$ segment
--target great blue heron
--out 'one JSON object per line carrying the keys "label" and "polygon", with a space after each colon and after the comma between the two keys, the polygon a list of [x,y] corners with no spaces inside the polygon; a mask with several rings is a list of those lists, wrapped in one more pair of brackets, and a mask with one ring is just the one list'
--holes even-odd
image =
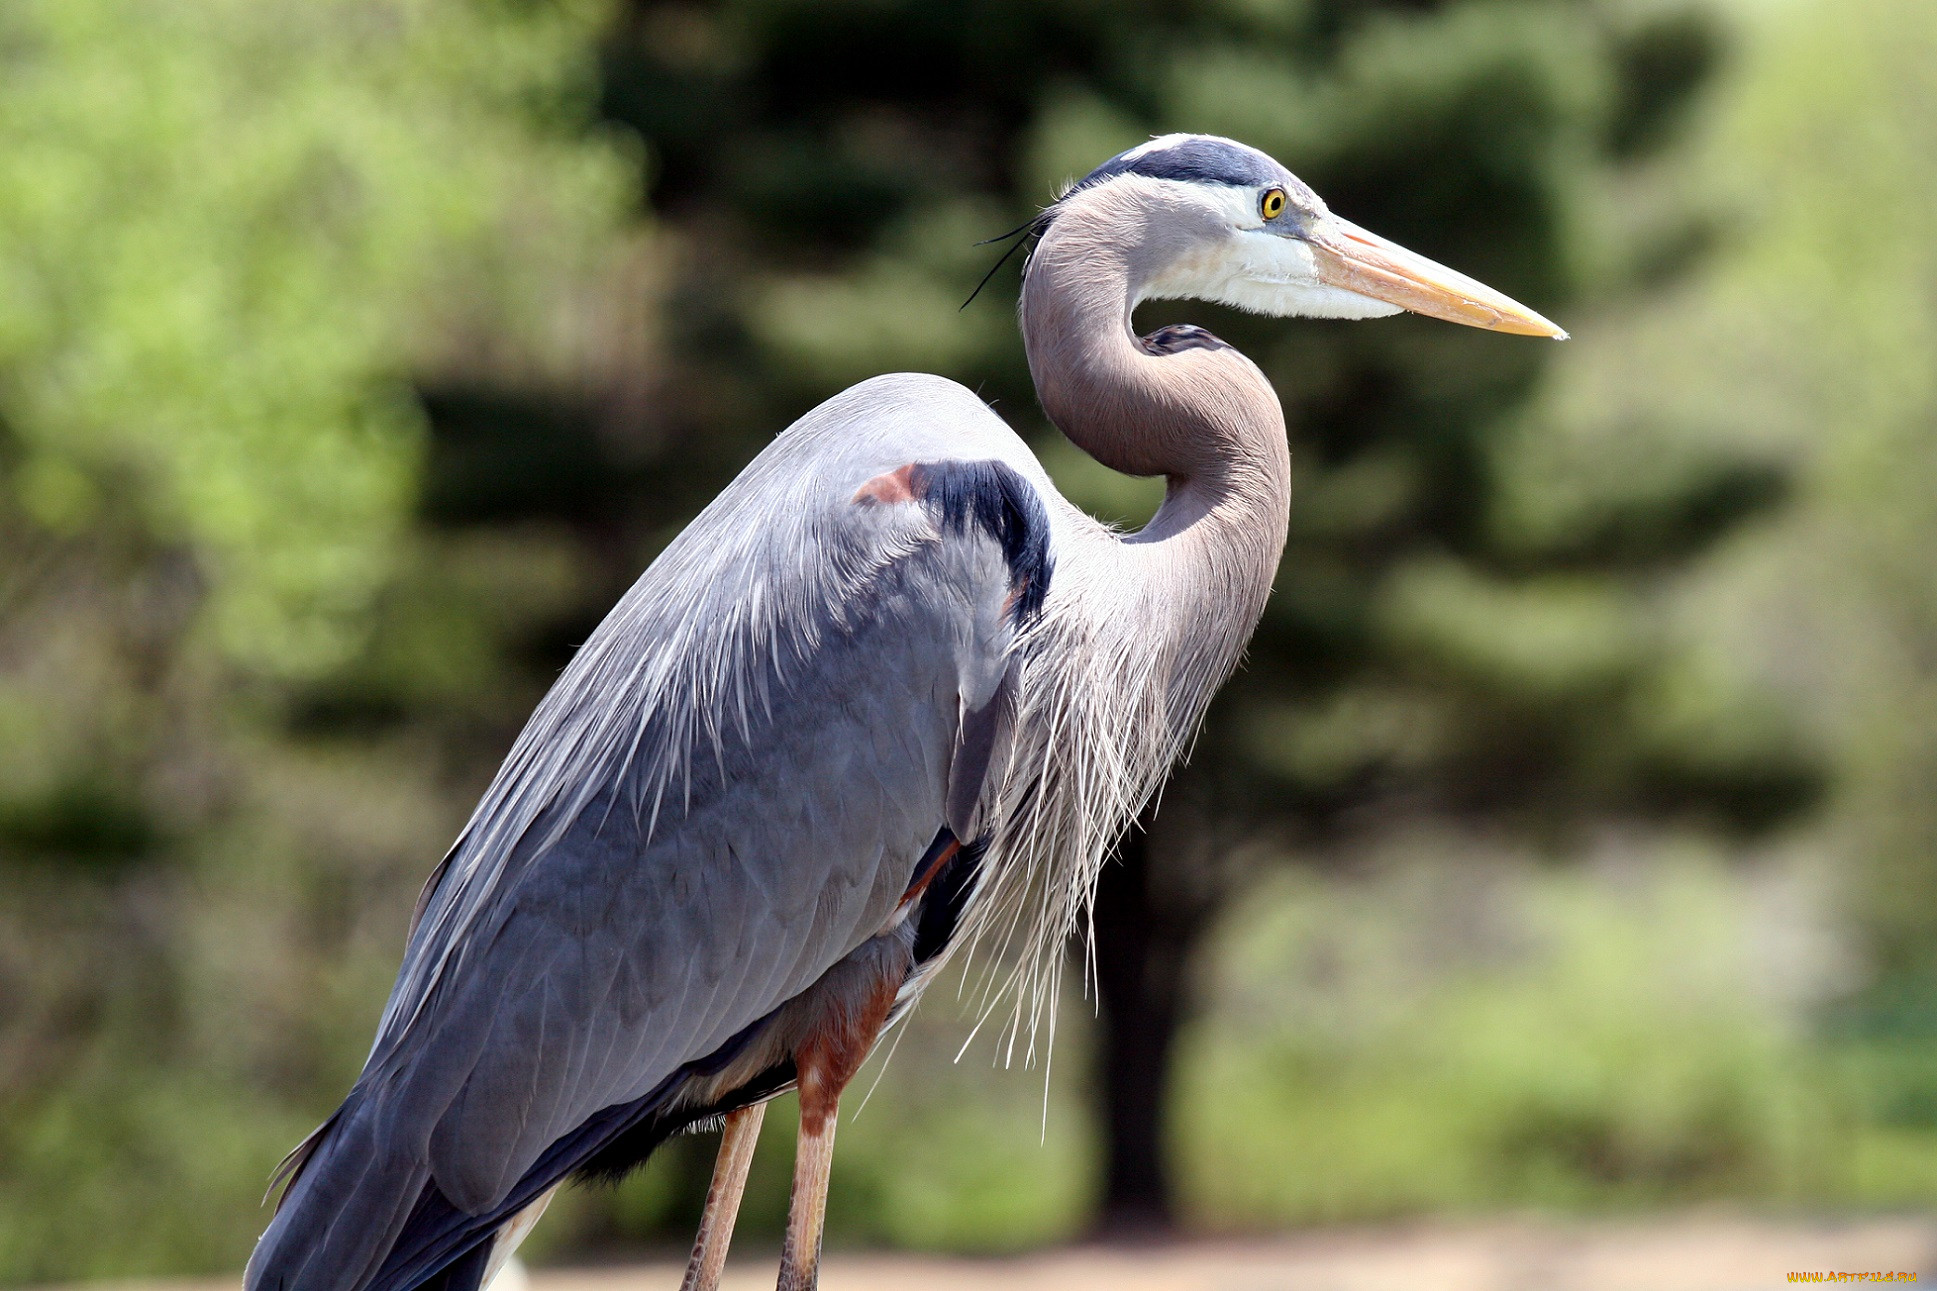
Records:
{"label": "great blue heron", "polygon": [[1363,318],[1408,310],[1504,332],[1561,337],[1558,327],[1502,295],[1347,223],[1269,156],[1224,138],[1170,134],[1120,154],[1079,182],[1035,220],[1019,315],[1041,404],[1064,435],[1108,468],[1168,480],[1164,503],[1146,528],[1121,536],[1063,500],[1024,441],[963,386],[929,375],[878,376],[830,399],[783,433],[659,556],[578,653],[531,719],[460,837],[426,884],[371,1055],[343,1105],[284,1162],[287,1191],[248,1268],[247,1291],[478,1291],[566,1180],[620,1176],[671,1134],[723,1119],[724,1137],[685,1284],[692,1291],[717,1285],[766,1099],[797,1086],[801,1121],[779,1288],[814,1288],[839,1095],[887,1024],[909,1007],[955,948],[979,939],[1017,964],[1017,1010],[1042,1003],[1066,937],[1081,924],[1106,849],[1163,779],[1256,626],[1287,536],[1290,460],[1278,398],[1256,365],[1202,328],[1134,333],[1132,311],[1152,297],[1216,300],[1265,314]]}

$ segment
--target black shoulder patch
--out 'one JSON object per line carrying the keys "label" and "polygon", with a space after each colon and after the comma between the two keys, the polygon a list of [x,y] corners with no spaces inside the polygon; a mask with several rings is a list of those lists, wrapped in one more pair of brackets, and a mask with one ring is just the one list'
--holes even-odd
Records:
{"label": "black shoulder patch", "polygon": [[1041,612],[1053,572],[1049,544],[1049,517],[1035,489],[1007,464],[996,460],[915,463],[910,480],[914,494],[937,512],[941,528],[947,533],[963,533],[978,528],[1001,545],[1015,598],[1014,615],[1018,622],[1025,622]]}
{"label": "black shoulder patch", "polygon": [[1157,355],[1168,355],[1191,349],[1227,349],[1232,347],[1204,328],[1186,324],[1166,326],[1139,339],[1142,347],[1146,352]]}

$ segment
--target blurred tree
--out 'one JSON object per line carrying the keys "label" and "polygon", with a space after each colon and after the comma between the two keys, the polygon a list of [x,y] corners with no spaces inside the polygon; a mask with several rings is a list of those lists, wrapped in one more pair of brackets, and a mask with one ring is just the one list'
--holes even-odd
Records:
{"label": "blurred tree", "polygon": [[[1932,237],[1937,188],[1937,83],[1929,74],[1937,47],[1937,11],[1887,0],[1867,0],[1830,13],[1799,13],[1770,24],[1765,37],[1772,71],[1745,94],[1723,142],[1733,159],[1730,191],[1741,201],[1767,202],[1755,239],[1728,263],[1698,325],[1725,311],[1756,320],[1715,352],[1707,376],[1718,384],[1750,371],[1770,374],[1759,403],[1763,433],[1802,462],[1807,496],[1757,572],[1759,617],[1783,630],[1762,633],[1755,652],[1766,675],[1787,679],[1831,734],[1841,771],[1834,832],[1855,868],[1852,896],[1884,989],[1927,1040],[1937,1033],[1937,702],[1937,487],[1937,256]],[[1803,641],[1829,665],[1800,687],[1789,654]]]}
{"label": "blurred tree", "polygon": [[594,39],[605,18],[596,0],[531,5],[442,0],[17,0],[0,12],[0,450],[0,1282],[237,1266],[254,1235],[263,1169],[346,1083],[393,965],[409,892],[456,825],[427,741],[287,725],[290,696],[386,660],[420,694],[488,709],[506,573],[523,573],[526,603],[572,579],[542,548],[517,556],[415,543],[409,529],[426,438],[411,376],[483,365],[581,381],[580,299],[632,253],[621,235],[636,206],[636,163],[602,131],[589,137]]}
{"label": "blurred tree", "polygon": [[[1718,31],[1700,11],[1566,0],[1212,0],[1183,4],[633,1],[606,53],[605,110],[652,144],[650,200],[672,243],[666,376],[625,440],[648,449],[651,486],[630,492],[620,544],[670,529],[789,419],[848,382],[898,367],[942,371],[983,392],[1034,441],[1072,496],[1103,514],[1140,520],[1156,493],[1093,468],[1045,431],[1010,320],[1012,275],[959,315],[955,311],[989,258],[970,244],[1025,218],[1065,179],[1152,132],[1224,132],[1274,152],[1348,216],[1567,319],[1582,303],[1670,278],[1706,241],[1690,212],[1670,212],[1637,234],[1599,208],[1672,139],[1717,57]],[[1317,861],[1426,813],[1553,840],[1607,818],[1684,819],[1740,832],[1767,827],[1810,795],[1815,773],[1766,704],[1711,685],[1656,627],[1650,599],[1688,560],[1782,494],[1782,473],[1684,426],[1677,447],[1616,478],[1538,477],[1515,459],[1548,432],[1528,404],[1551,350],[1416,319],[1361,325],[1261,322],[1194,306],[1148,310],[1149,322],[1204,320],[1261,362],[1286,402],[1298,475],[1290,548],[1248,668],[1226,693],[1160,827],[1131,839],[1098,904],[1101,1092],[1109,1149],[1100,1223],[1112,1228],[1168,1224],[1175,1210],[1162,1145],[1172,1042],[1188,1007],[1191,957],[1216,913],[1242,886],[1244,849],[1205,842],[1271,835]]]}
{"label": "blurred tree", "polygon": [[1591,395],[1599,439],[1616,440],[1627,425],[1660,423],[1664,409],[1702,407],[1740,439],[1795,464],[1797,503],[1755,543],[1741,546],[1704,578],[1691,613],[1718,652],[1788,695],[1828,747],[1837,778],[1816,843],[1854,918],[1856,954],[1831,1036],[1851,1057],[1869,1126],[1857,1134],[1878,1199],[1924,1203],[1932,1185],[1910,1173],[1937,1142],[1937,682],[1937,432],[1937,241],[1932,238],[1937,182],[1937,10],[1913,0],[1858,0],[1838,5],[1745,9],[1751,66],[1696,160],[1724,207],[1739,213],[1740,232],[1674,306],[1610,334]]}

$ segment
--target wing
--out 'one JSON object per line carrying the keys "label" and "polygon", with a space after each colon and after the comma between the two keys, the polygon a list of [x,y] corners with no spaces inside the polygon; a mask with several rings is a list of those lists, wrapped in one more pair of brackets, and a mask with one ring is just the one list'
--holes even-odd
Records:
{"label": "wing", "polygon": [[528,726],[426,895],[358,1093],[390,1141],[420,1150],[441,1192],[472,1213],[499,1202],[546,1148],[602,1108],[635,1099],[801,990],[885,924],[938,827],[978,825],[991,768],[1000,773],[1008,661],[1017,611],[1039,603],[1048,585],[1048,525],[1039,466],[1013,433],[959,385],[902,376],[858,385],[786,431],[665,551],[580,651]]}

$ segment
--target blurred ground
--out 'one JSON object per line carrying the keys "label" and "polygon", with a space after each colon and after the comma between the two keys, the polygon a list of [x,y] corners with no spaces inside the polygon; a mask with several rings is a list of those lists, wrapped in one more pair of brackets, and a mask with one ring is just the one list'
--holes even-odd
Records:
{"label": "blurred ground", "polygon": [[[1789,1285],[1790,1272],[1921,1273],[1937,1267],[1937,1221],[1901,1219],[1799,1224],[1725,1218],[1689,1218],[1666,1221],[1569,1225],[1517,1222],[1320,1232],[1256,1242],[1206,1242],[1147,1247],[1069,1248],[1009,1260],[836,1253],[825,1264],[823,1284],[829,1291],[964,1291],[992,1286],[1012,1291],[1405,1291],[1751,1291]],[[681,1264],[663,1261],[601,1268],[540,1270],[530,1277],[530,1291],[668,1291],[680,1284]],[[730,1266],[722,1291],[762,1291],[773,1284],[773,1259],[748,1252]],[[96,1291],[225,1291],[229,1282],[97,1284]]]}

